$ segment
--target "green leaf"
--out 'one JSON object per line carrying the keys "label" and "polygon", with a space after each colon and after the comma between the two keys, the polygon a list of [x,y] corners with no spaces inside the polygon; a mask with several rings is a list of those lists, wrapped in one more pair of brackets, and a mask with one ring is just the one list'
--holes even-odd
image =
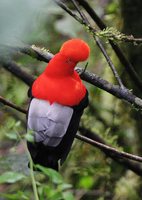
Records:
{"label": "green leaf", "polygon": [[16,132],[8,132],[10,133],[6,133],[6,135],[9,139],[16,140],[18,139]]}
{"label": "green leaf", "polygon": [[71,192],[67,192],[69,191],[63,193],[64,200],[74,200],[75,199]]}
{"label": "green leaf", "polygon": [[18,121],[15,123],[15,127],[20,127],[21,125],[21,121]]}
{"label": "green leaf", "polygon": [[25,192],[19,191],[15,194],[0,194],[0,196],[1,196],[7,199],[8,200],[20,200],[18,199],[23,200],[29,200],[29,196],[28,198],[24,193]]}
{"label": "green leaf", "polygon": [[34,138],[33,131],[28,131],[26,135],[24,136],[26,140],[30,142],[34,142]]}
{"label": "green leaf", "polygon": [[46,175],[50,178],[52,182],[56,184],[60,184],[64,182],[63,181],[62,177],[59,173],[52,169],[44,167],[39,165],[34,165],[39,169]]}
{"label": "green leaf", "polygon": [[115,2],[111,2],[113,3],[108,4],[107,11],[109,13],[115,13],[116,12],[118,8],[118,4]]}
{"label": "green leaf", "polygon": [[60,189],[63,190],[67,190],[72,188],[72,185],[70,184],[64,183],[60,185]]}
{"label": "green leaf", "polygon": [[18,191],[16,194],[0,194],[0,196],[4,197],[8,200],[20,200],[18,199],[23,200],[29,200],[29,196],[28,198],[25,194],[25,192]]}
{"label": "green leaf", "polygon": [[0,183],[14,183],[26,177],[23,175],[23,174],[15,172],[7,172],[3,173],[0,177]]}
{"label": "green leaf", "polygon": [[94,181],[93,177],[89,176],[84,176],[86,177],[83,177],[80,179],[79,186],[84,188],[87,189],[91,188],[94,182]]}

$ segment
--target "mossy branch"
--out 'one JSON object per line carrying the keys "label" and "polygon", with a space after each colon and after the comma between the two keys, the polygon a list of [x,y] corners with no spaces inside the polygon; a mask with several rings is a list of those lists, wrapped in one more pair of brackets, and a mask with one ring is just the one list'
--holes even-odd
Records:
{"label": "mossy branch", "polygon": [[115,28],[113,27],[106,27],[106,28],[100,31],[95,32],[95,34],[99,37],[107,39],[107,40],[111,40],[115,42],[130,42],[136,45],[141,44],[142,42],[142,38],[136,38],[132,35],[127,35],[123,33],[122,33]]}

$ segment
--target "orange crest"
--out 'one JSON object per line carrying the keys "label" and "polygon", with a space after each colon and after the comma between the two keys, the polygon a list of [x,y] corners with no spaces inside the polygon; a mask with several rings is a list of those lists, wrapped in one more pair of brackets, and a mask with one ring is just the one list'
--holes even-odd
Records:
{"label": "orange crest", "polygon": [[87,43],[86,44],[83,40],[79,39],[71,39],[69,40],[64,43],[63,44],[60,50],[60,53],[65,56],[71,59],[76,62],[83,61],[84,61],[89,57],[90,49]]}

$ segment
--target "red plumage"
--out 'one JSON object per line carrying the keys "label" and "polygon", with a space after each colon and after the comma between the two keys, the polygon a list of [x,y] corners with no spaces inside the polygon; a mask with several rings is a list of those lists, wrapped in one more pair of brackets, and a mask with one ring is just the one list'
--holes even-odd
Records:
{"label": "red plumage", "polygon": [[67,57],[68,57],[74,61],[78,62],[83,61],[84,61],[88,58],[90,51],[90,49],[87,43],[86,44],[83,40],[79,39],[72,39],[67,41],[62,45],[62,46],[60,50],[61,55],[63,55]]}
{"label": "red plumage", "polygon": [[56,54],[51,60],[43,73],[37,78],[33,84],[32,89],[32,93],[33,97],[37,97],[36,98],[50,101],[50,103],[56,102],[60,104],[65,105],[71,106],[78,105],[80,102],[84,97],[86,93],[86,89],[77,73],[74,69],[76,65],[79,61],[83,61],[87,59],[89,55],[90,51],[89,47],[83,40],[77,39],[73,39],[66,41],[62,46],[59,53]]}

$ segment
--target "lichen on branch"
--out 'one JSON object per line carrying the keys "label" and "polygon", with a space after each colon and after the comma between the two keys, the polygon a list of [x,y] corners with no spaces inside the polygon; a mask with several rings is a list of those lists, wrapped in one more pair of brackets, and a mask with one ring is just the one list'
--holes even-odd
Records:
{"label": "lichen on branch", "polygon": [[111,40],[117,42],[130,42],[134,44],[138,44],[137,45],[142,43],[142,38],[136,38],[132,35],[127,35],[123,33],[122,33],[115,28],[113,27],[106,27],[105,29],[98,31],[95,32],[95,34],[99,37],[104,38],[108,40]]}

